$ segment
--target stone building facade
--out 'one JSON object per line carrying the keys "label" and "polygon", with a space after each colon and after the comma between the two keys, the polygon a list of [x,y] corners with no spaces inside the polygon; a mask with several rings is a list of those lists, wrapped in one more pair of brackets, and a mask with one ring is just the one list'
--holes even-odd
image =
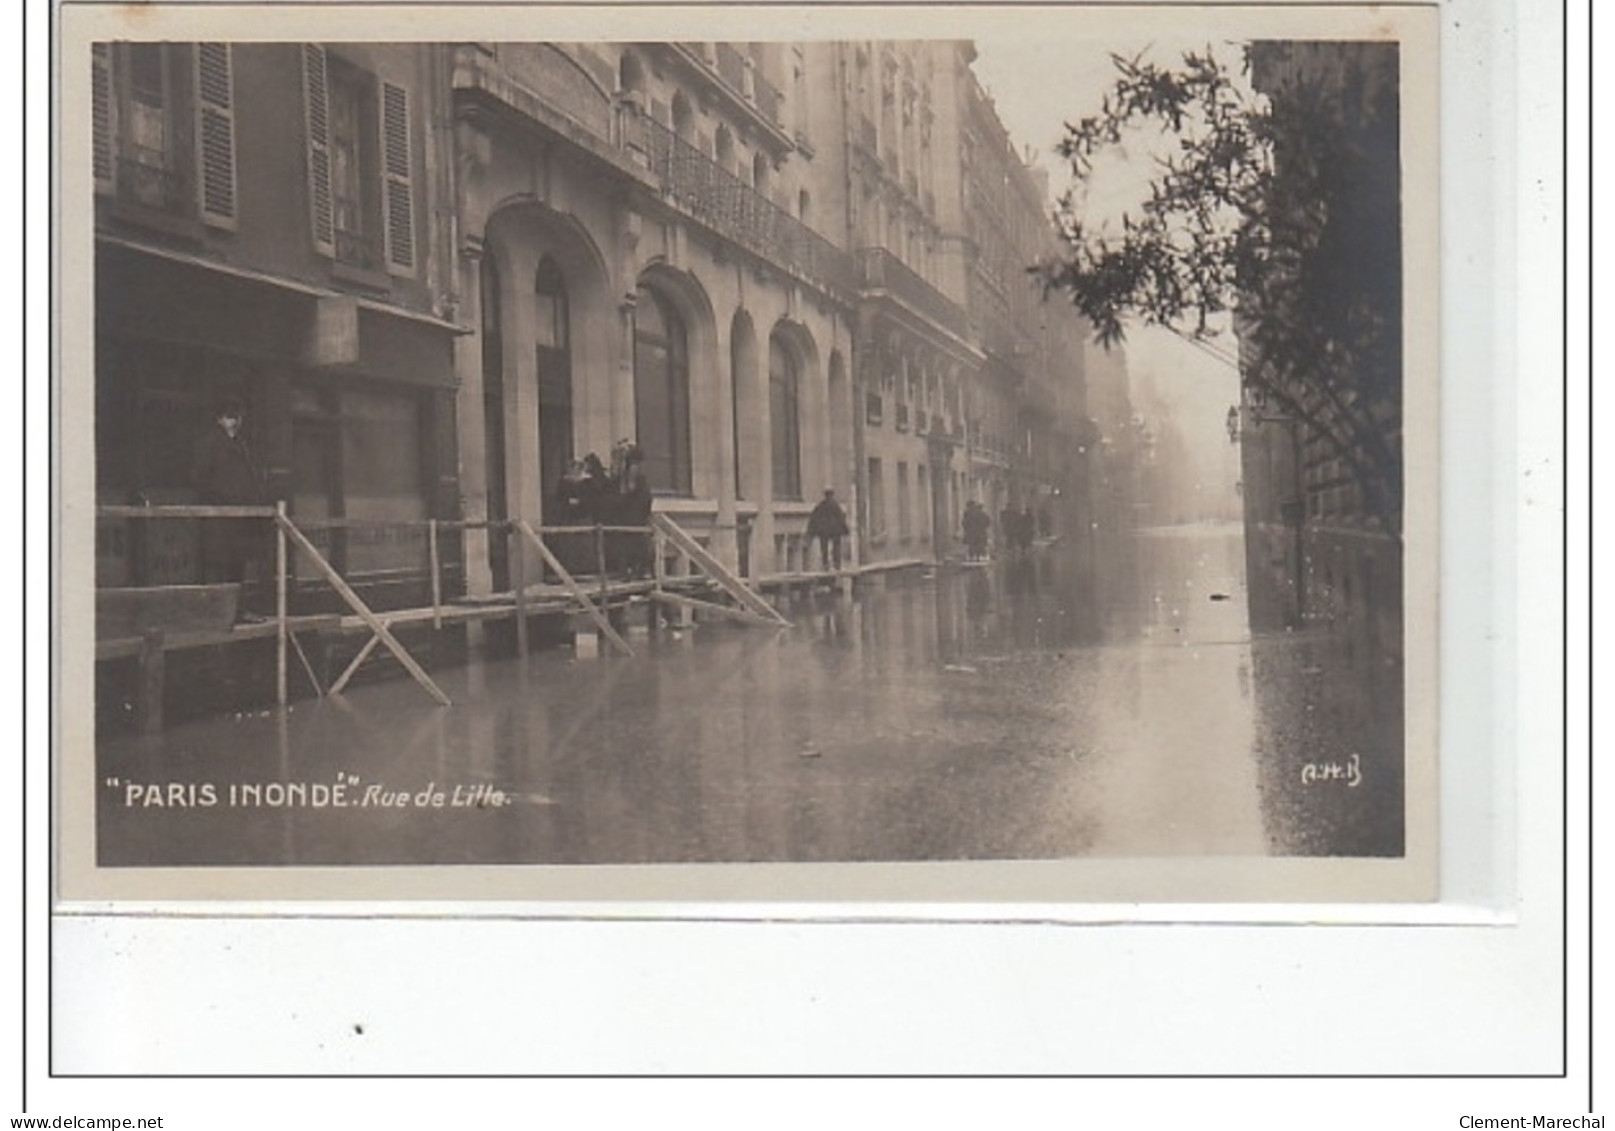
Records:
{"label": "stone building facade", "polygon": [[[243,396],[273,491],[300,519],[327,521],[319,539],[340,570],[381,605],[420,601],[426,557],[420,519],[547,521],[567,462],[631,438],[642,450],[658,508],[750,576],[808,568],[806,516],[828,487],[853,517],[852,561],[935,560],[954,552],[964,501],[976,496],[990,507],[1086,497],[1091,441],[1083,374],[1085,327],[1065,305],[1043,305],[1023,267],[1050,249],[1046,186],[1019,156],[972,72],[969,42],[810,43],[100,44],[94,48],[97,324],[97,478],[102,502],[189,502],[181,456],[223,396]],[[140,540],[112,523],[99,548],[103,584],[173,583],[194,573],[194,530]],[[472,525],[442,562],[453,592],[500,593],[537,568],[509,537]]]}
{"label": "stone building facade", "polygon": [[[457,394],[452,359],[462,330],[451,302],[455,260],[445,220],[451,137],[442,129],[447,82],[437,48],[422,45],[118,42],[92,45],[92,163],[95,191],[95,376],[97,492],[100,503],[192,504],[189,455],[225,399],[245,402],[247,435],[273,494],[306,519],[376,523],[452,517],[458,512]],[[97,524],[97,574],[103,585],[169,585],[199,581],[199,520],[108,521]],[[422,530],[334,526],[313,533],[327,556],[377,602],[419,601],[427,555]]]}

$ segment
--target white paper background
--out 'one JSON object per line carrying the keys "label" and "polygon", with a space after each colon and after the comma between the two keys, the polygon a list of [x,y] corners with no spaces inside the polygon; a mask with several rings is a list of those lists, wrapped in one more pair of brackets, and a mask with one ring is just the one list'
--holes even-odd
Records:
{"label": "white paper background", "polygon": [[[1245,1127],[1456,1126],[1461,1115],[1577,1114],[1586,1109],[1586,716],[1580,687],[1572,689],[1569,782],[1561,779],[1561,473],[1560,10],[1542,0],[1444,5],[1444,559],[1444,745],[1475,756],[1443,760],[1446,835],[1487,828],[1489,836],[1445,855],[1444,887],[1453,915],[1502,921],[1442,927],[581,922],[77,917],[55,919],[53,983],[46,985],[48,611],[47,410],[46,67],[39,16],[29,26],[29,300],[28,729],[27,1108],[32,1115],[166,1115],[164,1127],[435,1126],[475,1116],[527,1124],[685,1119],[731,1125],[940,1120],[944,1125],[1130,1119],[1149,1127],[1224,1118]],[[46,1077],[48,1054],[56,1064],[133,1073],[512,1073],[1331,1074],[1542,1075],[1541,1079],[935,1082],[556,1082],[69,1080]],[[1572,463],[1570,594],[1587,592],[1580,459]],[[1585,338],[1572,322],[1571,454],[1583,452]],[[1572,91],[1572,217],[1586,215],[1580,152],[1584,98]],[[1561,882],[1570,892],[1568,1020],[1561,1015]],[[1569,879],[1561,875],[1561,797],[1570,796]],[[1587,638],[1571,624],[1574,681]],[[47,1046],[48,991],[55,989],[55,1049]]]}

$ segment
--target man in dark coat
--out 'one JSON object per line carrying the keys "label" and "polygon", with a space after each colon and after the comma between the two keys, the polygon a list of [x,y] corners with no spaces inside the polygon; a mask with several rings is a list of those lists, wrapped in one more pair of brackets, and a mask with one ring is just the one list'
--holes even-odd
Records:
{"label": "man in dark coat", "polygon": [[[190,476],[201,506],[266,506],[268,499],[265,477],[244,433],[245,413],[242,403],[233,399],[222,404],[213,425],[195,446]],[[269,581],[267,562],[269,527],[265,520],[253,518],[205,518],[201,520],[203,580],[208,583],[244,584],[253,572],[259,589],[267,589]],[[263,604],[263,593],[254,594],[257,604]]]}
{"label": "man in dark coat", "polygon": [[980,561],[986,558],[988,538],[991,524],[990,518],[978,500],[970,500],[967,504],[961,520],[963,529],[967,560]]}
{"label": "man in dark coat", "polygon": [[817,538],[819,542],[822,568],[827,571],[841,569],[841,539],[851,532],[844,512],[835,498],[833,488],[826,487],[821,500],[810,514],[806,532],[810,538]]}
{"label": "man in dark coat", "polygon": [[[643,468],[643,454],[637,446],[630,443],[623,448],[617,495],[618,523],[631,527],[646,527],[650,525],[653,506],[652,488]],[[653,555],[650,533],[636,533],[622,534],[623,563],[631,577],[647,577],[652,573]]]}

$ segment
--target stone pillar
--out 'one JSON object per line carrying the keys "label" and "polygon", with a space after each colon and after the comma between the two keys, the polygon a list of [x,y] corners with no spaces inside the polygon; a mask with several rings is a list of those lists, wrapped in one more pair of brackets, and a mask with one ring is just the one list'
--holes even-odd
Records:
{"label": "stone pillar", "polygon": [[617,438],[637,435],[634,388],[634,313],[637,302],[638,267],[638,249],[641,233],[641,220],[639,214],[624,204],[617,211],[616,235],[617,239],[616,281],[619,298],[617,306],[619,341],[616,364],[612,372],[608,436],[597,441],[602,447],[599,454],[606,459]]}
{"label": "stone pillar", "polygon": [[774,546],[775,531],[772,454],[771,389],[769,374],[771,343],[774,322],[770,321],[758,328],[757,362],[751,379],[754,383],[750,404],[756,405],[758,442],[755,447],[755,462],[747,471],[747,482],[757,484],[753,494],[757,502],[758,512],[752,535],[751,560],[753,574],[758,576],[775,572],[781,568]]}
{"label": "stone pillar", "polygon": [[[482,521],[488,519],[486,460],[487,443],[483,407],[481,266],[484,250],[481,236],[468,236],[461,247],[457,267],[462,316],[474,332],[455,337],[453,348],[454,371],[460,384],[458,426],[463,517],[468,521]],[[465,530],[463,548],[468,593],[475,596],[487,595],[492,589],[487,530]]]}
{"label": "stone pillar", "polygon": [[[532,292],[539,257],[535,247],[523,246],[509,249],[507,269],[501,272],[504,358],[504,399],[506,446],[506,485],[507,503],[511,519],[524,519],[537,526],[541,521],[541,499],[538,415],[536,307]],[[535,554],[513,554],[512,581],[517,585],[537,579]],[[525,560],[529,575],[524,579],[516,577],[515,566]],[[520,536],[512,534],[512,545]]]}
{"label": "stone pillar", "polygon": [[[719,559],[732,569],[738,570],[739,561],[736,529],[735,430],[731,332],[732,320],[714,317],[711,379],[703,383],[702,397],[710,408],[707,416],[708,426],[716,432],[716,465],[709,470],[708,482],[716,499],[717,511],[710,549]],[[699,433],[691,439],[699,445]],[[692,426],[695,408],[692,403]],[[696,397],[692,388],[692,402]]]}

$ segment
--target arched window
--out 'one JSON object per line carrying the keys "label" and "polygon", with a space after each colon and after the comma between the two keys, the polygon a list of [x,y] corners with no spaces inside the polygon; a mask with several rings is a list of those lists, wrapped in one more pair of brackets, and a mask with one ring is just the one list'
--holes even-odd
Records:
{"label": "arched window", "polygon": [[564,279],[555,261],[547,255],[542,258],[536,273],[534,288],[534,319],[535,325],[541,496],[546,522],[556,519],[555,502],[567,466],[574,453],[572,372],[569,344],[569,304]]}
{"label": "arched window", "polygon": [[799,422],[800,365],[794,351],[787,346],[777,332],[770,339],[769,363],[770,411],[772,446],[773,494],[776,499],[797,500],[802,498]]}
{"label": "arched window", "polygon": [[634,370],[637,442],[644,456],[644,470],[654,490],[687,496],[691,491],[691,464],[688,349],[686,328],[678,315],[653,289],[640,285],[635,309]]}
{"label": "arched window", "polygon": [[535,280],[537,342],[541,347],[564,350],[568,347],[568,299],[563,278],[553,259],[547,255],[541,260]]}
{"label": "arched window", "polygon": [[770,187],[771,163],[766,153],[760,151],[755,154],[753,161],[753,183],[757,192],[767,195]]}
{"label": "arched window", "polygon": [[811,225],[811,195],[808,189],[802,188],[798,194],[798,218],[802,223]]}

